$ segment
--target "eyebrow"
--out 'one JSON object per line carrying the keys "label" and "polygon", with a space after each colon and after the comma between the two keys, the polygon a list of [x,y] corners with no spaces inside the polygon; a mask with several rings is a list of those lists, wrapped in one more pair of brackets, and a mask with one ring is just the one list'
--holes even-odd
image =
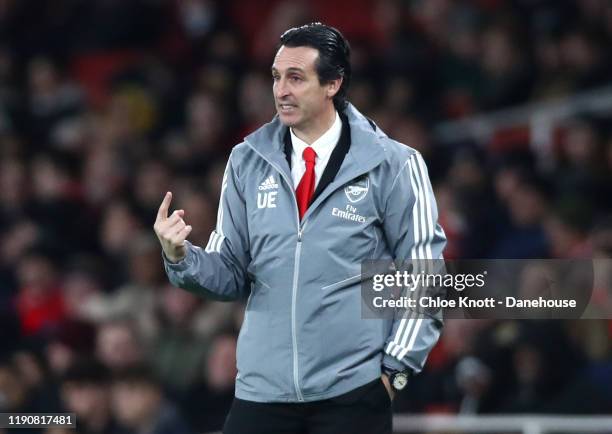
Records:
{"label": "eyebrow", "polygon": [[[291,67],[286,70],[286,73],[294,73],[296,72],[304,74],[305,72],[303,69],[295,67]],[[274,73],[280,72],[273,66],[271,68],[271,72]]]}

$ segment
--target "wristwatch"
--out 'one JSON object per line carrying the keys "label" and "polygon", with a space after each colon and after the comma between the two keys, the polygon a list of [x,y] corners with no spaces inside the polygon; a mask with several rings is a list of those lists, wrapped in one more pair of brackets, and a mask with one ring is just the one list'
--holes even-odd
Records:
{"label": "wristwatch", "polygon": [[385,374],[388,375],[390,384],[396,392],[402,391],[407,385],[409,380],[413,373],[412,370],[408,369],[403,371],[389,370],[385,369]]}

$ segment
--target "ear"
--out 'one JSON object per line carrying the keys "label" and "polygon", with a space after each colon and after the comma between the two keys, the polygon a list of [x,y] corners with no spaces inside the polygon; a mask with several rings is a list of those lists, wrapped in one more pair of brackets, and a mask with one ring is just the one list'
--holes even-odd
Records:
{"label": "ear", "polygon": [[329,99],[333,99],[333,98],[337,93],[340,89],[343,81],[342,77],[339,78],[334,80],[330,80],[326,85],[326,90],[327,96]]}

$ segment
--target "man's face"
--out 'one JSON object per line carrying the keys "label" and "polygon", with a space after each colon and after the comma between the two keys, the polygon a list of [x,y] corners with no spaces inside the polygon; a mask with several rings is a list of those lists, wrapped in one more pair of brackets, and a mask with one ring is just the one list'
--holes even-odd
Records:
{"label": "man's face", "polygon": [[82,418],[88,421],[94,417],[94,415],[106,410],[108,406],[109,398],[107,386],[103,385],[82,383],[68,382],[62,387],[62,397],[65,405],[68,410],[76,413],[77,417]]}
{"label": "man's face", "polygon": [[318,123],[321,118],[333,102],[332,98],[335,93],[333,84],[320,84],[315,67],[316,61],[319,55],[318,50],[310,47],[290,47],[282,46],[277,53],[272,66],[273,86],[273,91],[277,113],[282,123],[299,130],[304,130]]}
{"label": "man's face", "polygon": [[104,364],[112,369],[119,369],[137,363],[141,358],[140,344],[134,335],[133,331],[127,325],[119,323],[110,323],[102,326],[98,331],[96,346],[97,354],[100,359]]}
{"label": "man's face", "polygon": [[129,382],[118,382],[113,385],[112,392],[112,403],[115,414],[119,422],[132,429],[136,429],[152,417],[158,411],[162,397],[156,387],[148,384]]}

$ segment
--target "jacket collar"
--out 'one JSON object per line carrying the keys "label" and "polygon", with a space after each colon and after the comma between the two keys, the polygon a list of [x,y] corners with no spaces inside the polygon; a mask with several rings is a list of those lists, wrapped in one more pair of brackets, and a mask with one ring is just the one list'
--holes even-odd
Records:
{"label": "jacket collar", "polygon": [[[347,182],[360,175],[367,172],[382,162],[385,158],[383,146],[380,139],[387,136],[349,102],[343,113],[348,121],[350,130],[350,148],[332,184],[336,184],[340,181]],[[271,121],[246,137],[245,142],[259,154],[279,169],[291,186],[291,178],[290,169],[285,156],[284,141],[288,128],[280,122],[277,114]]]}
{"label": "jacket collar", "polygon": [[[311,204],[321,193],[335,178],[350,148],[350,127],[345,115],[341,112],[340,116],[341,122],[341,133],[339,138],[332,151],[327,164],[322,174],[312,198]],[[289,127],[284,137],[284,152],[291,171],[293,144],[292,143],[293,140]]]}

